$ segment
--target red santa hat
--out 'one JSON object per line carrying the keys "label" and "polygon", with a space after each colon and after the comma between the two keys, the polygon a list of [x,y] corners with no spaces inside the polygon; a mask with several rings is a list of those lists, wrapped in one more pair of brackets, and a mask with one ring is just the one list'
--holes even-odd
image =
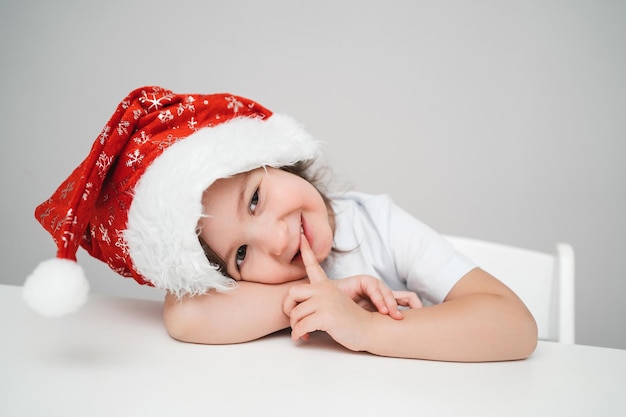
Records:
{"label": "red santa hat", "polygon": [[177,94],[159,87],[144,87],[132,91],[121,103],[94,143],[88,155],[48,200],[36,208],[35,217],[52,236],[57,246],[56,258],[41,263],[25,281],[23,295],[29,305],[44,315],[60,316],[77,310],[86,299],[89,288],[82,269],[76,262],[76,253],[80,245],[91,255],[107,263],[113,270],[142,284],[164,289],[178,296],[203,294],[212,289],[223,290],[235,287],[235,282],[221,273],[207,260],[198,238],[197,223],[202,214],[202,194],[214,181],[263,166],[281,167],[316,158],[319,151],[318,143],[292,118],[271,112],[254,101],[229,94]]}

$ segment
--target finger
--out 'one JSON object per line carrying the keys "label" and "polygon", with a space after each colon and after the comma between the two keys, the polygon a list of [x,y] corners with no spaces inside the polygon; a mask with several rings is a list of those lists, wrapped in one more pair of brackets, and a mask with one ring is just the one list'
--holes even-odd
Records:
{"label": "finger", "polygon": [[291,335],[292,340],[295,341],[301,339],[305,341],[309,339],[309,334],[317,330],[322,330],[314,323],[317,321],[314,315],[308,315],[301,320],[291,326],[292,330]]}
{"label": "finger", "polygon": [[295,341],[299,339],[306,341],[310,338],[308,332],[296,331],[294,333],[294,329],[301,320],[314,312],[311,308],[311,303],[306,302],[312,295],[309,284],[300,286],[292,287],[283,302],[283,312],[289,317],[290,325],[292,328],[291,338]]}
{"label": "finger", "polygon": [[293,328],[297,327],[298,323],[299,323],[307,317],[315,313],[315,308],[312,302],[306,302],[297,305],[291,312],[290,319],[290,326]]}
{"label": "finger", "polygon": [[395,296],[393,292],[387,287],[381,283],[381,291],[384,302],[386,307],[388,311],[388,315],[393,318],[397,320],[403,319],[403,315],[398,308],[398,304]]}
{"label": "finger", "polygon": [[290,288],[288,292],[283,301],[283,311],[286,315],[290,317],[293,309],[298,305],[303,302],[309,299],[313,294],[309,285],[307,283],[303,285],[297,285]]}
{"label": "finger", "polygon": [[416,293],[409,291],[394,291],[393,293],[396,300],[397,304],[408,307],[413,309],[416,308],[420,308],[424,306]]}
{"label": "finger", "polygon": [[394,300],[392,304],[388,306],[388,315],[392,318],[398,320],[402,320],[404,317],[400,310],[399,311],[398,305],[395,300],[395,297]]}
{"label": "finger", "polygon": [[318,283],[326,281],[327,277],[322,268],[318,262],[304,234],[301,234],[300,241],[300,250],[303,262],[304,263],[308,278],[311,283]]}
{"label": "finger", "polygon": [[381,280],[364,280],[362,283],[362,290],[367,296],[378,312],[389,316],[397,320],[403,319],[403,315],[398,308],[398,304],[394,294]]}
{"label": "finger", "polygon": [[304,332],[299,328],[294,328],[292,325],[291,337],[294,342],[299,340],[300,339],[306,342],[309,338],[309,332]]}
{"label": "finger", "polygon": [[[308,340],[310,331],[307,330],[305,324],[302,320],[296,321],[292,320],[290,325],[291,329],[291,337],[294,342],[300,339],[305,341]],[[303,320],[307,318],[305,317]]]}
{"label": "finger", "polygon": [[291,317],[291,313],[293,310],[298,304],[298,302],[290,295],[292,294],[288,294],[283,301],[283,312],[286,316]]}
{"label": "finger", "polygon": [[364,294],[369,298],[369,302],[374,305],[375,309],[382,314],[389,314],[390,310],[389,306],[395,306],[396,304],[395,298],[389,290],[389,294],[385,294],[386,287],[381,287],[378,282],[374,282],[367,280],[361,283],[362,288],[361,289]]}

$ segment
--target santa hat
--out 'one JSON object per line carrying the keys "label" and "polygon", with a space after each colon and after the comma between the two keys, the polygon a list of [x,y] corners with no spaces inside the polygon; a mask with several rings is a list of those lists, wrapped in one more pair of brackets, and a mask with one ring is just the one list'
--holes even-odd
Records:
{"label": "santa hat", "polygon": [[202,194],[214,181],[263,166],[281,167],[316,158],[319,150],[317,142],[292,118],[271,112],[254,101],[229,94],[177,94],[159,87],[144,87],[133,91],[122,101],[94,143],[88,155],[48,200],[36,208],[35,217],[52,236],[57,246],[56,258],[41,263],[27,279],[23,291],[29,305],[44,315],[60,316],[78,309],[86,299],[88,286],[81,267],[76,263],[76,253],[80,245],[91,255],[107,263],[114,271],[139,283],[166,290],[178,296],[203,294],[212,289],[223,290],[235,287],[235,282],[221,273],[207,259],[198,238],[197,223],[202,214]]}

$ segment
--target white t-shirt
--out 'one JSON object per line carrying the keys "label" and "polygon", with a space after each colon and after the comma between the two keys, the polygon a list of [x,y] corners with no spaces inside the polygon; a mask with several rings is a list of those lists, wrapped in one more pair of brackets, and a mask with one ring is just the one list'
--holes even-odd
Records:
{"label": "white t-shirt", "polygon": [[469,259],[455,251],[451,244],[435,231],[394,204],[390,197],[383,195],[372,195],[355,192],[349,192],[330,196],[335,214],[336,227],[333,247],[340,252],[334,252],[322,265],[330,279],[337,279],[362,274],[371,275],[382,280],[393,290],[409,290],[416,293],[425,305],[441,303],[458,280],[476,266]]}

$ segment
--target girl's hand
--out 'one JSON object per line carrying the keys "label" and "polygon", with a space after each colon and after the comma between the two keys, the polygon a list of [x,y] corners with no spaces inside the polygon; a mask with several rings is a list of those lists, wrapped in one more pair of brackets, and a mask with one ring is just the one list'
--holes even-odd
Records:
{"label": "girl's hand", "polygon": [[[301,236],[301,253],[310,283],[292,287],[283,304],[283,310],[290,319],[293,340],[307,339],[310,332],[317,330],[325,331],[341,344],[353,350],[361,350],[362,343],[367,332],[366,326],[372,313],[360,307],[357,303],[376,309],[397,319],[403,319],[397,308],[396,295],[374,278],[367,276],[357,276],[348,279],[344,286],[345,292],[337,285],[338,281],[330,281],[316,260],[304,236]],[[422,306],[415,295],[411,296],[404,292],[398,292],[401,305],[414,306]]]}
{"label": "girl's hand", "polygon": [[363,308],[369,311],[377,311],[382,314],[386,314],[395,319],[400,320],[404,317],[397,306],[402,306],[412,308],[422,308],[422,304],[416,293],[409,291],[393,291],[388,288],[383,281],[368,275],[357,275],[339,280],[330,281],[345,293],[355,302]]}

